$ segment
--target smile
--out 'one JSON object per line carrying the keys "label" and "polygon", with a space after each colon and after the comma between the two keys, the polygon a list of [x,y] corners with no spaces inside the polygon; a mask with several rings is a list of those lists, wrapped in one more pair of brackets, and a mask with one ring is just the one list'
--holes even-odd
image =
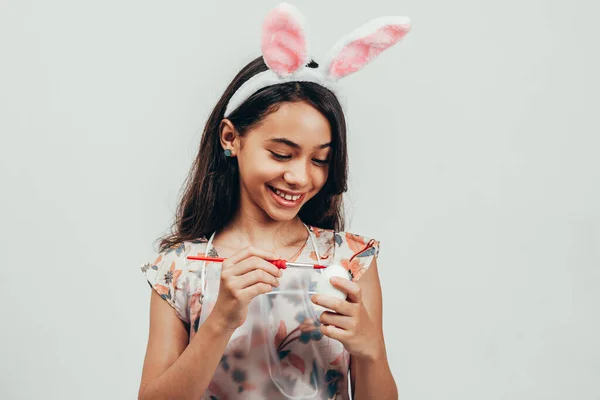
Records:
{"label": "smile", "polygon": [[299,204],[304,197],[305,193],[297,195],[292,195],[267,185],[268,186],[273,197],[280,204],[286,206],[295,206]]}

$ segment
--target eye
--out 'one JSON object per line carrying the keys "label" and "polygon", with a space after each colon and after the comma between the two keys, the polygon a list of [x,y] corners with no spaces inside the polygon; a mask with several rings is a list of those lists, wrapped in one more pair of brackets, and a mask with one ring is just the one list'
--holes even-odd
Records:
{"label": "eye", "polygon": [[287,155],[283,155],[276,153],[272,151],[269,152],[277,159],[282,160],[286,160],[291,158],[291,156]]}
{"label": "eye", "polygon": [[329,160],[313,159],[313,163],[314,162],[320,165],[327,165],[329,162]]}
{"label": "eye", "polygon": [[[288,160],[292,158],[292,156],[290,155],[284,155],[276,153],[270,150],[269,151],[273,157],[279,160]],[[328,164],[329,162],[328,158],[324,160],[320,159],[312,159],[312,161],[320,166],[324,166]]]}

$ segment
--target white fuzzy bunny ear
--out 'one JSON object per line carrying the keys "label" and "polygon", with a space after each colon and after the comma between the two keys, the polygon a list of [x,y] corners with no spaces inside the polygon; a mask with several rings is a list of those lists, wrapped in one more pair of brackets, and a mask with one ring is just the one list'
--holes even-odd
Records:
{"label": "white fuzzy bunny ear", "polygon": [[410,19],[406,17],[382,17],[373,20],[353,31],[338,42],[330,51],[326,57],[323,65],[326,69],[325,72],[330,80],[336,80],[353,73],[361,69],[375,58],[382,52],[400,41],[410,30]]}
{"label": "white fuzzy bunny ear", "polygon": [[262,26],[261,49],[264,60],[268,67],[279,76],[288,76],[304,66],[308,60],[308,53],[306,36],[304,26],[304,17],[295,7],[286,3],[281,3],[266,16]]}

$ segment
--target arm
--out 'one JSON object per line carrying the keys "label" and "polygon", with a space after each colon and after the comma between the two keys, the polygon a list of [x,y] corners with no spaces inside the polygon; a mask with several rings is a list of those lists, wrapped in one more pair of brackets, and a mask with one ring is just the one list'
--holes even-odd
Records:
{"label": "arm", "polygon": [[208,387],[233,333],[245,321],[250,301],[259,294],[269,292],[279,284],[280,270],[265,260],[280,258],[277,254],[250,246],[240,250],[223,262],[216,304],[189,344],[187,330],[172,306],[161,298],[156,290],[152,291],[150,310],[150,331],[147,349],[138,396],[139,400],[162,399],[200,399]]}
{"label": "arm", "polygon": [[382,296],[380,282],[377,267],[377,259],[374,258],[371,265],[357,282],[361,289],[364,306],[372,322],[377,328],[378,335],[372,339],[378,342],[377,350],[372,357],[365,357],[351,356],[350,365],[351,385],[354,399],[360,400],[372,398],[383,399],[398,399],[398,393],[396,385],[388,364],[382,328]]}
{"label": "arm", "polygon": [[207,319],[200,327],[188,346],[188,332],[172,307],[158,295],[157,291],[152,290],[150,309],[150,324],[149,337],[138,396],[139,400],[162,399],[200,399],[208,386],[224,352],[229,339],[234,331],[225,327],[225,323],[212,314]]}
{"label": "arm", "polygon": [[372,399],[394,400],[398,398],[397,388],[388,365],[382,331],[382,305],[381,290],[377,270],[376,258],[372,260],[372,264],[357,282],[335,277],[329,279],[333,286],[349,294],[347,300],[343,300],[329,296],[318,294],[312,296],[312,301],[331,310],[323,312],[320,317],[322,323],[320,330],[324,335],[340,341],[351,355],[351,361],[350,370],[351,374],[352,390],[357,400]]}

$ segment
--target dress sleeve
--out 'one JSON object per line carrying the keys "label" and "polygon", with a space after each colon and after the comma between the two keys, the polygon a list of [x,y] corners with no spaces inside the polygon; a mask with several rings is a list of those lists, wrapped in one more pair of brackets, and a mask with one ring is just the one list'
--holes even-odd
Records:
{"label": "dress sleeve", "polygon": [[371,265],[374,259],[378,258],[380,247],[380,242],[375,239],[347,232],[335,232],[335,261],[351,272],[353,282],[359,280],[362,275]]}
{"label": "dress sleeve", "polygon": [[142,265],[141,270],[145,276],[151,288],[155,291],[174,308],[179,318],[189,325],[189,320],[188,299],[189,295],[188,284],[189,280],[187,276],[186,253],[184,243],[166,249],[156,254],[154,261],[148,262]]}

